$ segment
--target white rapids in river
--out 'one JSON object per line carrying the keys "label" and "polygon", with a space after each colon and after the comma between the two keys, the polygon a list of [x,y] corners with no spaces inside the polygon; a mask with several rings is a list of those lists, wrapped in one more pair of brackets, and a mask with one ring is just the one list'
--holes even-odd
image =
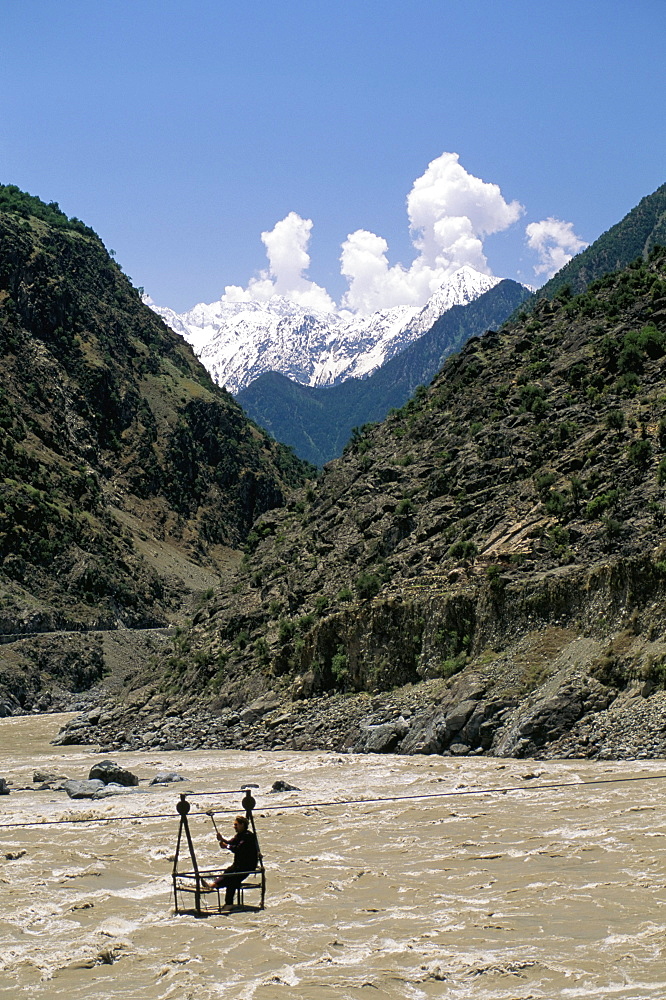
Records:
{"label": "white rapids in river", "polygon": [[[662,1000],[666,995],[666,780],[646,780],[666,772],[666,762],[535,762],[481,758],[362,756],[289,752],[257,753],[198,751],[116,754],[112,758],[142,777],[142,793],[99,801],[69,801],[63,792],[38,791],[31,782],[35,767],[82,778],[102,756],[92,747],[50,747],[63,716],[0,719],[0,775],[13,782],[11,795],[0,797],[0,998],[191,1000],[364,1000],[370,998],[472,1000]],[[200,918],[173,914],[171,870],[179,821],[175,809],[180,791],[204,792],[238,788],[256,782],[256,821],[267,870],[266,910]],[[229,829],[241,795],[192,796],[191,828],[202,867],[223,862],[205,810],[215,808],[220,829]],[[106,823],[13,827],[6,824],[77,818],[128,818]],[[177,769],[188,782],[147,791],[148,779]],[[278,778],[299,786],[303,791],[268,794]],[[405,796],[399,801],[349,805],[343,800]]]}

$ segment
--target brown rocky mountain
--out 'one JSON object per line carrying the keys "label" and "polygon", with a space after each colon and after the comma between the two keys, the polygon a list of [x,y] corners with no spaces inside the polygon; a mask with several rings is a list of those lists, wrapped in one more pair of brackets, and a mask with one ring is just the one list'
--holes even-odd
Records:
{"label": "brown rocky mountain", "polygon": [[[309,468],[247,419],[232,397],[213,383],[188,346],[153,314],[91,229],[11,186],[0,189],[0,634],[158,626],[181,621],[191,598],[217,585],[221,572],[234,565],[255,516],[285,500],[292,486],[303,482]],[[45,679],[81,691],[106,670],[99,638],[82,636],[67,641],[30,639],[21,644],[0,645],[0,693],[30,708]]]}
{"label": "brown rocky mountain", "polygon": [[[144,721],[161,719],[148,745],[296,746],[453,753],[629,755],[666,753],[666,590],[666,380],[666,251],[658,248],[623,271],[602,279],[574,298],[567,289],[501,331],[472,339],[404,409],[356,436],[346,453],[286,506],[260,516],[248,539],[248,552],[234,582],[199,612],[194,629],[181,635],[159,681],[138,682],[129,699],[135,725],[121,706],[93,731],[82,719],[76,731],[112,747],[145,745]],[[217,709],[217,719],[199,711],[202,702]]]}

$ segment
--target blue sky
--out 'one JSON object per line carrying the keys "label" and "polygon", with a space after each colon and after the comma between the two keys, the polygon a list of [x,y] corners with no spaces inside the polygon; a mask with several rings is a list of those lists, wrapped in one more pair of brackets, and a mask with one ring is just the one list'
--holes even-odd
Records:
{"label": "blue sky", "polygon": [[[538,251],[567,235],[589,243],[666,180],[664,0],[595,3],[588,0],[245,0],[26,0],[3,4],[0,44],[0,182],[16,184],[91,224],[129,275],[159,303],[179,310],[220,297],[227,285],[266,296],[271,287],[324,296],[359,308],[383,295],[415,294],[413,278],[423,279],[427,231],[411,231],[406,200],[418,178],[430,198],[429,164],[446,165],[447,196],[462,194],[464,204],[433,253],[452,266],[468,252],[494,273],[537,284],[546,278]],[[488,197],[487,214],[466,228],[467,206],[479,192]],[[569,229],[533,229],[533,249],[526,245],[526,226],[550,219]],[[341,274],[341,248],[345,243],[347,278]]]}

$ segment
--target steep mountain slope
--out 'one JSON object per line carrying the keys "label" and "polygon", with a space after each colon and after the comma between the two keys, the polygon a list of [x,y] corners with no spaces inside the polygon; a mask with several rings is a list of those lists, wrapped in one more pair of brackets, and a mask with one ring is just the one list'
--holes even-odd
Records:
{"label": "steep mountain slope", "polygon": [[320,386],[339,383],[351,377],[364,377],[393,357],[428,330],[439,316],[452,306],[467,304],[495,285],[501,280],[466,266],[456,271],[431,297],[422,309],[402,306],[382,310],[367,316],[314,312],[276,295],[266,302],[219,302],[208,305],[201,303],[182,316],[151,302],[152,308],[178,333],[185,337],[216,382],[236,394],[265,372],[276,371],[304,385]]}
{"label": "steep mountain slope", "polygon": [[645,258],[656,245],[666,245],[666,183],[647,196],[618,223],[605,232],[592,244],[568,263],[537,292],[536,298],[551,298],[562,288],[567,285],[574,294],[582,292],[591,282],[628,265],[639,257]]}
{"label": "steep mountain slope", "polygon": [[468,304],[453,306],[437,318],[430,329],[365,379],[350,379],[335,386],[313,387],[300,385],[274,372],[264,374],[239,393],[237,399],[251,418],[264,427],[278,440],[293,447],[297,454],[315,464],[322,465],[339,455],[348,441],[353,428],[384,419],[390,410],[402,406],[419,386],[430,382],[448,356],[463,345],[466,340],[502,323],[530,294],[525,287],[505,279]]}
{"label": "steep mountain slope", "polygon": [[11,186],[0,191],[0,632],[164,623],[177,617],[185,592],[207,589],[243,542],[256,515],[282,502],[291,486],[302,481],[307,467],[247,420],[231,396],[214,385],[189,348],[146,306],[93,232],[77,220],[68,220],[55,204],[47,205]]}
{"label": "steep mountain slope", "polygon": [[[349,746],[358,750],[506,754],[652,755],[666,752],[666,536],[666,421],[662,413],[666,386],[666,251],[660,249],[620,273],[595,282],[583,295],[539,302],[532,316],[497,333],[472,339],[404,409],[356,437],[351,448],[285,509],[265,514],[254,527],[236,585],[219,594],[198,616],[197,627],[169,660],[161,683],[150,682],[134,699],[147,714],[189,709],[196,688],[221,709],[219,723],[191,714],[182,729],[170,723],[170,741],[190,739],[194,722],[207,745]],[[121,707],[112,723],[87,735],[114,745],[119,725],[126,734],[124,745],[142,745],[142,736]],[[236,711],[262,692],[269,692],[249,710]]]}

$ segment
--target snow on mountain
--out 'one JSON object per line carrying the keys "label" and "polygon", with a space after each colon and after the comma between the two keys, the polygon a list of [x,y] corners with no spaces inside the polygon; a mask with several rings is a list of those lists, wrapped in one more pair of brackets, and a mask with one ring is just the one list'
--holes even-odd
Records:
{"label": "snow on mountain", "polygon": [[277,371],[305,385],[330,385],[355,377],[365,377],[426,332],[442,314],[455,305],[465,305],[493,287],[502,279],[483,274],[468,266],[463,266],[438,288],[422,308],[401,306],[378,311],[368,316],[318,312],[304,308],[285,298],[274,296],[267,301],[201,303],[182,315],[145,299],[171,328],[186,339],[215,381],[235,394],[264,372]]}

